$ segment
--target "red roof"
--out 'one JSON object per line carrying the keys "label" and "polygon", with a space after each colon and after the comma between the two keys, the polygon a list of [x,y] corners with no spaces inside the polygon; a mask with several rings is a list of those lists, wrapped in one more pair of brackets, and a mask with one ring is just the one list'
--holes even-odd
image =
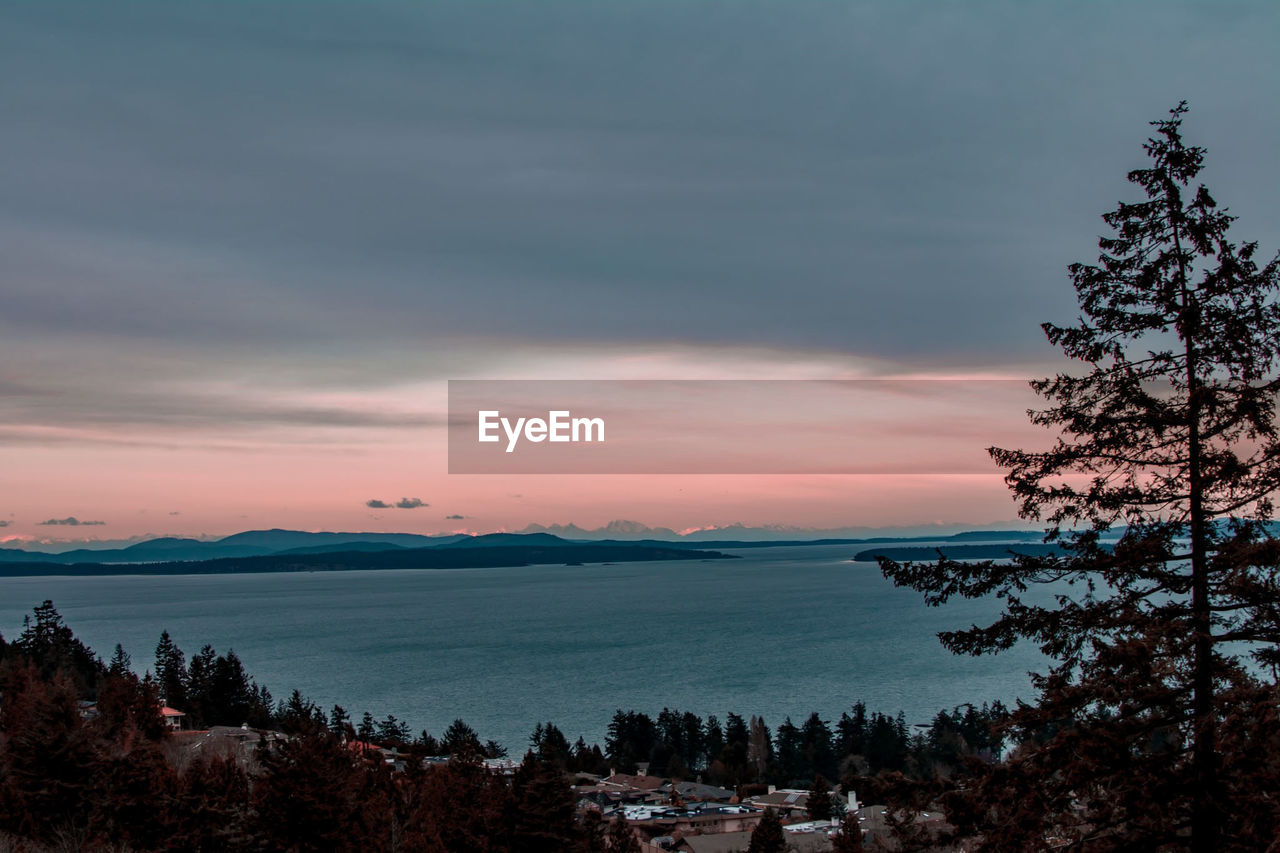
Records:
{"label": "red roof", "polygon": [[161,706],[160,713],[165,717],[179,717],[186,716],[185,713],[168,706]]}

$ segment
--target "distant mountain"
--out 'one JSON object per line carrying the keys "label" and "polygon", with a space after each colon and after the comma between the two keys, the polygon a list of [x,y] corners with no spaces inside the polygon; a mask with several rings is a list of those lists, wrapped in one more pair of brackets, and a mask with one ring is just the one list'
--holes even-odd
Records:
{"label": "distant mountain", "polygon": [[274,552],[274,555],[281,556],[313,554],[390,551],[397,550],[406,550],[404,546],[388,542],[354,541],[356,542],[335,543],[302,547]]}
{"label": "distant mountain", "polygon": [[1008,559],[1018,554],[1032,556],[1064,555],[1066,550],[1057,545],[1026,542],[1015,543],[970,545],[940,545],[936,547],[907,546],[881,547],[864,550],[855,554],[852,559],[861,562],[873,562],[880,556],[896,561],[910,561],[937,562],[940,552],[948,558],[955,560],[993,560]]}
{"label": "distant mountain", "polygon": [[[438,545],[442,548],[469,548],[515,546],[560,546],[574,544],[570,540],[546,533],[494,533],[469,537],[461,537],[455,541]],[[670,543],[661,543],[665,545]]]}
{"label": "distant mountain", "polygon": [[989,530],[985,531],[968,531],[954,534],[946,538],[956,541],[1031,541],[1038,542],[1043,540],[1044,532],[1040,530]]}
{"label": "distant mountain", "polygon": [[659,539],[675,540],[680,538],[680,534],[671,529],[662,527],[654,528],[635,521],[615,520],[599,528],[585,529],[572,523],[565,525],[555,524],[549,525],[531,524],[516,533],[521,534],[530,534],[547,533],[567,539],[607,539],[614,540]]}
{"label": "distant mountain", "polygon": [[0,563],[128,564],[235,559],[275,555],[296,556],[425,549],[463,549],[513,547],[557,547],[585,543],[616,546],[637,545],[653,548],[697,546],[706,548],[729,549],[812,545],[971,542],[1039,543],[1043,535],[1040,531],[1010,530],[986,530],[894,536],[867,536],[831,535],[869,528],[848,528],[840,532],[777,526],[750,527],[737,524],[679,534],[667,528],[652,528],[635,521],[617,520],[590,531],[573,525],[533,525],[518,533],[424,535],[405,533],[352,532],[316,532],[276,529],[243,531],[217,540],[171,537],[160,537],[112,549],[81,548],[60,552],[0,547]]}
{"label": "distant mountain", "polygon": [[360,542],[379,542],[395,544],[408,548],[429,547],[471,537],[461,534],[453,534],[438,536],[402,533],[384,533],[362,532],[357,533],[296,531],[280,529],[247,531],[218,539],[216,544],[250,546],[259,549],[259,553],[272,553],[290,549],[321,545]]}
{"label": "distant mountain", "polygon": [[529,524],[518,533],[549,533],[567,539],[621,541],[639,541],[756,542],[850,541],[907,540],[934,541],[962,535],[979,541],[1037,540],[1043,536],[1042,531],[999,530],[955,532],[955,527],[940,529],[925,527],[882,529],[866,527],[810,528],[787,525],[770,525],[750,526],[739,523],[680,532],[664,527],[650,527],[636,521],[614,520],[599,528],[586,529],[574,524]]}
{"label": "distant mountain", "polygon": [[44,562],[57,563],[66,562],[61,559],[62,554],[51,554],[14,548],[0,548],[0,563],[15,562]]}
{"label": "distant mountain", "polygon": [[348,533],[296,531],[272,529],[241,532],[216,540],[164,537],[148,540],[117,549],[79,549],[57,553],[18,549],[0,549],[0,563],[25,562],[48,562],[65,564],[88,563],[110,564],[208,560],[261,556],[302,549],[313,549],[318,552],[432,547],[474,538],[463,534],[435,536],[400,533]]}
{"label": "distant mountain", "polygon": [[733,558],[716,551],[628,544],[565,543],[557,545],[514,545],[458,548],[436,547],[367,552],[347,551],[332,553],[284,554],[213,560],[152,562],[129,565],[98,563],[61,564],[45,562],[9,562],[0,564],[0,577],[51,575],[82,577],[129,573],[155,575],[347,571],[403,569],[448,569],[523,566],[541,564],[568,564],[613,563],[670,560],[716,560]]}

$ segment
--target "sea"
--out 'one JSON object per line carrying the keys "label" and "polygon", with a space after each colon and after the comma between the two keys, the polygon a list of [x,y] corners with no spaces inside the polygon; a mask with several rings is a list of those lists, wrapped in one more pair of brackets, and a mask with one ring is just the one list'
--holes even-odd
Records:
{"label": "sea", "polygon": [[189,657],[207,643],[220,653],[233,649],[253,677],[281,700],[296,689],[326,710],[339,703],[357,720],[366,709],[379,719],[389,714],[437,737],[457,717],[519,756],[537,723],[554,722],[572,742],[579,736],[602,745],[610,719],[619,708],[656,714],[665,707],[723,719],[728,712],[760,716],[773,728],[788,716],[798,725],[813,711],[832,722],[859,700],[872,711],[904,714],[909,725],[928,723],[938,711],[969,703],[1034,699],[1028,674],[1047,665],[1030,644],[984,657],[954,656],[939,644],[938,632],[987,622],[999,613],[999,601],[961,599],[936,608],[927,606],[917,592],[893,587],[874,563],[850,561],[860,546],[826,545],[751,548],[727,551],[739,559],[448,570],[408,570],[169,576],[31,577],[0,579],[0,633],[12,640],[34,606],[49,598],[76,634],[106,660],[120,642],[140,673],[151,667],[160,633],[166,630]]}

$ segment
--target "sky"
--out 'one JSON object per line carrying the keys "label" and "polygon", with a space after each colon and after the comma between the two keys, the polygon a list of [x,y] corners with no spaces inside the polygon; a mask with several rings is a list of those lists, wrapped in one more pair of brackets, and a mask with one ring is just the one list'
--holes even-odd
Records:
{"label": "sky", "polygon": [[1094,260],[1101,213],[1135,195],[1124,174],[1140,165],[1149,122],[1186,98],[1185,138],[1209,149],[1203,180],[1239,219],[1234,236],[1259,240],[1267,256],[1280,246],[1280,58],[1280,8],[1273,3],[1101,3],[620,0],[616,2],[11,2],[0,9],[0,533],[19,541],[222,534],[259,526],[338,530],[485,531],[570,521],[589,528],[621,517],[679,530],[736,523],[824,528],[1007,525],[1016,513],[998,472],[957,475],[449,475],[446,455],[447,379],[819,379],[869,377],[1037,377],[1059,366],[1038,325],[1076,316],[1066,264]]}

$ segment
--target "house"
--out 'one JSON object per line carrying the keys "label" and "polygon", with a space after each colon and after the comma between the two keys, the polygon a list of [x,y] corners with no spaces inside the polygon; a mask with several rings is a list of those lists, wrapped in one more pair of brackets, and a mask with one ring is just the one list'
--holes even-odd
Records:
{"label": "house", "polygon": [[255,753],[261,745],[270,748],[286,740],[287,736],[282,733],[250,729],[246,726],[235,727],[214,726],[207,730],[198,731],[186,730],[176,731],[170,741],[174,764],[181,767],[187,761],[202,757],[216,756],[235,760],[243,769],[256,765]]}
{"label": "house", "polygon": [[674,795],[684,802],[710,802],[737,803],[736,791],[697,782],[684,781],[668,783],[662,786],[661,790],[667,795],[668,801]]}
{"label": "house", "polygon": [[637,791],[653,792],[661,790],[667,783],[666,778],[646,775],[620,774],[614,773],[601,781],[622,788],[627,788]]}
{"label": "house", "polygon": [[187,715],[185,713],[166,705],[160,707],[160,713],[166,728],[172,731],[177,731],[182,729],[184,724],[183,721]]}
{"label": "house", "polygon": [[674,840],[694,835],[751,832],[763,817],[763,811],[748,806],[705,803],[685,807],[650,804],[627,805],[602,813],[606,822],[620,815],[640,841],[657,844],[660,839]]}
{"label": "house", "polygon": [[770,785],[768,793],[748,798],[747,803],[760,809],[771,808],[783,819],[791,817],[807,817],[807,811],[808,791],[797,789],[776,789]]}

